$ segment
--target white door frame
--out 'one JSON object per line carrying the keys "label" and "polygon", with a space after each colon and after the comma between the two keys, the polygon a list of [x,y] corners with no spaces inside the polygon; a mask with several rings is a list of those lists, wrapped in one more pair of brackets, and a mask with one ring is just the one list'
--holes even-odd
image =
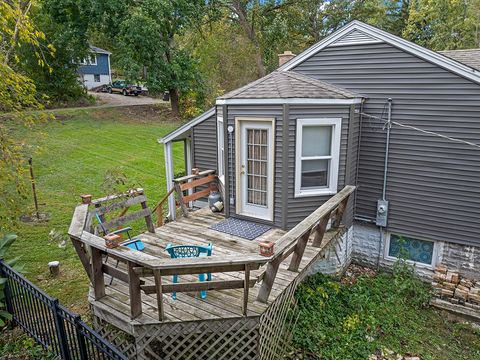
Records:
{"label": "white door frame", "polygon": [[[235,162],[236,174],[235,178],[236,188],[236,214],[271,221],[273,221],[274,207],[274,188],[275,150],[275,118],[270,118],[240,117],[235,117]],[[268,149],[268,160],[267,201],[267,210],[264,215],[254,213],[244,208],[245,206],[246,193],[244,183],[246,178],[242,172],[242,160],[245,158],[246,152],[245,140],[242,135],[242,125],[247,123],[262,129],[269,128],[269,133],[268,140],[269,144]],[[255,205],[248,205],[251,207]]]}

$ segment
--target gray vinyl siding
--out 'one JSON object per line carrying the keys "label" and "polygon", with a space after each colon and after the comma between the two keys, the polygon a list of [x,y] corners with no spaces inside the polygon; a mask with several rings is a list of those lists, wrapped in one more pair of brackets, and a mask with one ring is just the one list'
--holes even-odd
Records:
{"label": "gray vinyl siding", "polygon": [[[282,193],[281,188],[283,171],[282,170],[282,158],[283,154],[282,150],[283,138],[282,134],[283,118],[283,105],[229,105],[227,110],[228,118],[228,122],[227,126],[235,126],[235,117],[241,117],[264,118],[275,118],[275,148],[274,159],[275,163],[274,176],[274,218],[272,224],[282,228]],[[230,153],[228,157],[229,161],[229,165],[227,169],[229,173],[230,193],[230,197],[233,197],[234,201],[230,206],[230,214],[236,217],[236,189],[235,176],[236,172],[235,165],[235,133],[233,136],[229,136],[227,141],[229,145]]]}
{"label": "gray vinyl siding", "polygon": [[192,162],[193,166],[202,170],[212,169],[217,171],[217,137],[216,116],[214,115],[192,128],[192,135],[193,157]]}
{"label": "gray vinyl siding", "polygon": [[[480,85],[386,43],[325,48],[292,70],[364,94],[368,98],[364,106],[364,113],[380,116],[386,99],[390,96],[393,100],[392,116],[394,121],[480,144]],[[421,133],[410,129],[394,126],[391,133],[391,142],[387,184],[387,197],[390,202],[388,230],[393,232],[423,239],[439,240],[465,244],[480,245],[480,187],[480,149]],[[375,218],[376,202],[381,196],[383,178],[385,143],[385,131],[381,122],[364,116],[362,120],[360,155],[358,181],[359,188],[356,198],[356,216],[371,219]]]}
{"label": "gray vinyl siding", "polygon": [[339,169],[338,180],[338,190],[340,190],[346,185],[346,168],[350,109],[349,105],[335,106],[303,105],[290,105],[289,113],[288,160],[288,196],[288,200],[286,208],[287,212],[287,228],[292,228],[329,199],[331,195],[323,196],[316,196],[295,198],[295,173],[296,159],[295,155],[296,149],[296,129],[297,119],[320,118],[342,118],[342,122]]}

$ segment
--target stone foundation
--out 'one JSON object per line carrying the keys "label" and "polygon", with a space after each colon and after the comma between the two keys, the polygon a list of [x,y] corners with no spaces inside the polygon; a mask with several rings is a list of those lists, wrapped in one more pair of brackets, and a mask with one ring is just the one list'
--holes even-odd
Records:
{"label": "stone foundation", "polygon": [[326,250],[322,258],[313,264],[309,274],[311,274],[320,272],[326,274],[337,276],[341,276],[352,261],[353,243],[353,233],[354,235],[353,227],[349,227],[346,231],[340,238],[332,243]]}
{"label": "stone foundation", "polygon": [[[480,280],[480,248],[476,247],[456,244],[445,242],[437,242],[438,249],[437,256],[433,266],[429,266],[420,264],[415,265],[416,272],[422,278],[428,281],[432,281],[434,273],[434,266],[442,264],[446,266],[450,270],[458,272],[460,276],[475,280]],[[381,234],[379,228],[374,225],[356,222],[353,226],[353,250],[352,257],[353,261],[366,266],[374,267],[389,268],[394,264],[395,260],[389,259],[385,257],[386,233]]]}

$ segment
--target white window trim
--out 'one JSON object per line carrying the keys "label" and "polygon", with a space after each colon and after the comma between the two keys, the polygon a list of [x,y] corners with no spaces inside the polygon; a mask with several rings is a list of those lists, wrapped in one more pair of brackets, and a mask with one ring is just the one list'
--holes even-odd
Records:
{"label": "white window trim", "polygon": [[[225,156],[225,137],[223,116],[217,116],[217,167],[218,171],[217,172],[219,180],[225,185],[225,162],[224,164]],[[222,131],[220,131],[220,122],[222,125]],[[223,156],[221,155],[223,150]]]}
{"label": "white window trim", "polygon": [[[337,193],[340,152],[341,132],[342,118],[316,118],[314,119],[297,119],[296,134],[295,170],[295,198],[300,197],[318,196],[327,195],[332,195]],[[314,157],[315,159],[330,158],[329,177],[329,187],[323,188],[301,189],[301,164],[302,158],[301,154],[302,150],[302,138],[303,126],[314,126],[317,125],[332,126],[333,130],[331,148],[331,155],[327,157]]]}
{"label": "white window trim", "polygon": [[406,264],[414,265],[418,268],[434,269],[438,262],[440,250],[439,249],[439,242],[431,240],[423,239],[418,238],[391,232],[387,232],[387,234],[384,249],[384,259],[394,262],[399,260],[399,258],[389,255],[390,241],[392,234],[402,236],[408,237],[424,241],[433,242],[434,246],[432,256],[432,264],[427,264],[407,259],[405,259]]}
{"label": "white window trim", "polygon": [[[91,54],[93,55],[88,58],[84,59],[83,58],[81,62],[80,61],[80,65],[91,65],[96,66],[97,64],[97,55],[95,54]],[[93,61],[90,60],[94,59],[93,60]]]}

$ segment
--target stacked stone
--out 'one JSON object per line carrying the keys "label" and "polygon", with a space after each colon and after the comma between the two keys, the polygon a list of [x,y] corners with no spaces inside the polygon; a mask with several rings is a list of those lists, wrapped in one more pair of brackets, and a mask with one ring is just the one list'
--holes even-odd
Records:
{"label": "stacked stone", "polygon": [[480,309],[480,282],[476,282],[470,279],[461,277],[458,272],[449,270],[445,265],[440,265],[435,268],[432,285],[436,296],[437,296],[454,304],[459,304]]}

